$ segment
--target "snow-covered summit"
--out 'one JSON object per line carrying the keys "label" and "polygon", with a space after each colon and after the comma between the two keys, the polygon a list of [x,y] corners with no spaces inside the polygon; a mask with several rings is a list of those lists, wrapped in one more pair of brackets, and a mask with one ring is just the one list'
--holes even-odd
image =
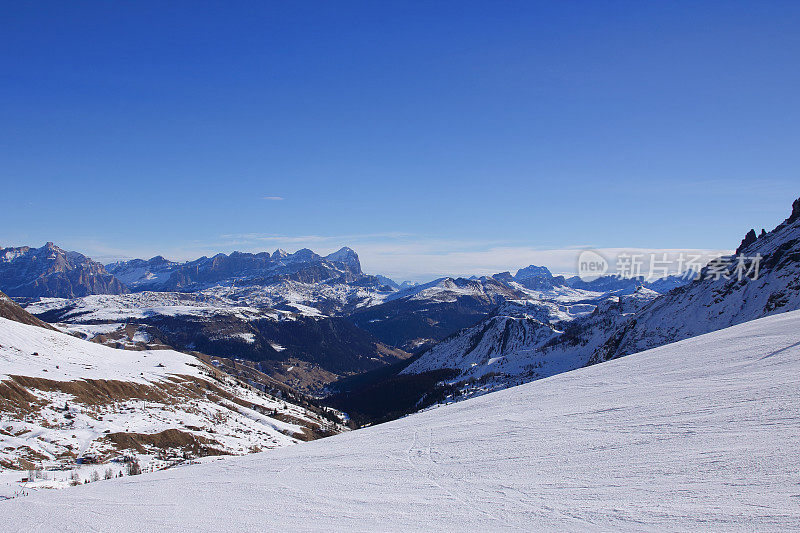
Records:
{"label": "snow-covered summit", "polygon": [[342,247],[341,249],[326,256],[325,259],[332,262],[344,263],[355,271],[361,271],[361,266],[359,258],[355,251],[348,247]]}
{"label": "snow-covered summit", "polygon": [[148,260],[136,259],[128,261],[119,261],[106,266],[107,270],[119,279],[128,287],[133,290],[143,290],[163,285],[169,278],[172,272],[178,268],[180,263],[168,260],[162,256],[156,256]]}

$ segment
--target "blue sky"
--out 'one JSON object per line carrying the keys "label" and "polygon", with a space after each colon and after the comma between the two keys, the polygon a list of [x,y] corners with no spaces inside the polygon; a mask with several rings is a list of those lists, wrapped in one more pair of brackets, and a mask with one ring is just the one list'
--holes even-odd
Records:
{"label": "blue sky", "polygon": [[5,2],[0,12],[0,125],[0,245],[40,245],[49,240],[101,259],[161,254],[180,260],[218,252],[310,248],[326,253],[346,244],[359,251],[366,271],[419,280],[443,274],[488,273],[538,262],[558,271],[570,270],[559,250],[581,248],[726,249],[735,247],[750,226],[771,228],[787,216],[792,200],[800,195],[800,2],[408,2],[194,2],[165,4],[158,2]]}

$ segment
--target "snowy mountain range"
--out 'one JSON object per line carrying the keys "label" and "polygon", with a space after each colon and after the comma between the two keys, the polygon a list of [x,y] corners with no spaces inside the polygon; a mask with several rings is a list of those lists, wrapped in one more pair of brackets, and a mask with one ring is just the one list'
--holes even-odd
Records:
{"label": "snowy mountain range", "polygon": [[[721,460],[741,479],[741,471],[735,467],[765,444],[754,437],[764,431],[763,423],[774,429],[788,405],[793,409],[792,367],[798,355],[795,334],[800,309],[800,199],[789,217],[771,232],[749,231],[733,256],[714,259],[692,280],[675,277],[649,282],[608,276],[589,281],[552,275],[544,266],[472,278],[443,278],[414,286],[401,286],[362,272],[356,253],[346,248],[324,257],[304,249],[296,253],[230,254],[180,264],[159,257],[108,266],[48,244],[44,249],[15,249],[4,256],[13,287],[30,295],[18,297],[25,308],[0,292],[0,495],[11,495],[20,470],[29,469],[26,487],[63,487],[133,473],[131,465],[151,471],[203,460],[203,456],[241,455],[344,432],[348,425],[387,421],[417,411],[425,412],[327,442],[344,442],[381,455],[367,464],[396,483],[408,482],[408,472],[417,472],[439,489],[418,494],[433,499],[455,491],[482,509],[474,491],[479,459],[455,451],[469,449],[519,473],[509,454],[532,442],[544,445],[524,455],[579,442],[580,454],[543,454],[561,459],[534,465],[540,479],[542,471],[563,472],[574,456],[576,472],[592,471],[590,465],[629,464],[631,448],[663,475],[664,460],[649,463],[645,458],[664,453],[687,468],[682,476],[705,471],[707,444],[682,431],[703,413],[716,412],[701,425],[718,445],[712,462],[718,480]],[[685,506],[645,517],[665,527],[713,523],[695,504],[689,521]],[[288,517],[299,516],[287,499],[312,479],[294,476],[271,493]],[[530,489],[541,495],[544,486],[503,485],[517,491],[513,505],[502,509],[504,523],[514,523],[524,516],[512,510],[527,502]],[[581,517],[582,522],[603,528],[623,528],[642,522],[596,512]],[[268,455],[281,464],[262,473],[274,480],[311,452]],[[378,464],[399,452],[411,467],[394,479]],[[758,461],[753,463],[751,498],[774,481]],[[172,468],[170,489],[181,495],[192,478]],[[746,452],[727,443],[733,419],[743,432],[737,439],[752,443]],[[73,295],[103,280],[120,294]],[[664,435],[685,449],[704,449],[688,459],[671,455]],[[313,491],[305,494],[306,504],[320,494],[320,480],[333,468],[326,466],[313,477]],[[743,276],[719,269],[720,263],[733,267],[741,257],[750,258]],[[739,524],[762,525],[760,516],[731,512]],[[709,505],[718,505],[729,485],[714,485]],[[332,527],[359,524],[334,512],[329,520]],[[36,504],[20,516],[47,523]],[[655,469],[637,478],[643,486],[656,487]],[[333,392],[325,406],[302,393]],[[222,507],[237,517],[245,494]],[[63,291],[68,297],[33,296],[38,291]],[[647,439],[654,419],[669,421]],[[318,449],[342,458],[336,443]],[[459,512],[440,501],[438,514]],[[349,492],[347,508],[365,495]],[[800,521],[783,513],[781,526]],[[783,434],[782,446],[800,446]],[[239,473],[239,484],[255,478]]]}
{"label": "snowy mountain range", "polygon": [[172,291],[192,292],[217,285],[230,286],[267,286],[283,281],[294,281],[304,283],[356,283],[381,285],[377,279],[362,272],[358,256],[352,249],[345,247],[324,257],[304,248],[291,254],[279,249],[272,254],[265,252],[255,254],[238,252],[228,254],[218,254],[210,258],[206,257],[184,263],[171,262],[159,256],[146,261],[138,259],[106,265],[108,271],[126,284],[131,290]]}
{"label": "snowy mountain range", "polygon": [[[482,321],[435,345],[403,370],[402,374],[416,374],[445,369],[454,370],[457,374],[446,383],[453,391],[452,399],[460,399],[516,385],[666,344],[777,313],[800,309],[800,200],[796,200],[790,216],[771,232],[758,236],[751,230],[734,256],[721,258],[704,268],[697,279],[661,295],[643,286],[632,294],[605,294],[593,301],[581,302],[591,307],[591,313],[567,313],[541,300],[503,306]],[[739,276],[732,272],[740,258],[751,258],[745,266],[752,267],[752,258],[761,257],[757,275]],[[716,276],[716,265],[732,265],[727,274]]]}
{"label": "snowy mountain range", "polygon": [[415,351],[432,346],[460,329],[471,326],[506,302],[518,301],[547,302],[591,302],[611,294],[631,294],[643,287],[651,287],[656,293],[664,292],[688,282],[685,278],[674,276],[650,282],[607,275],[587,283],[576,277],[566,279],[562,276],[553,276],[547,268],[532,265],[521,270],[514,276],[507,272],[474,278],[443,278],[397,291],[387,296],[383,302],[359,308],[348,316],[354,323],[388,344],[398,346],[407,351]]}
{"label": "snowy mountain range", "polygon": [[[48,244],[55,257],[73,258],[72,263],[54,259],[61,267],[57,277],[87,281],[81,270],[90,266],[105,279],[113,280],[114,294],[73,295],[76,291],[91,292],[91,285],[72,285],[70,292],[52,292],[49,271],[25,265],[40,265],[41,252],[8,253],[6,267],[18,281],[24,277],[31,288],[19,301],[34,315],[66,331],[112,347],[132,349],[171,348],[254,362],[263,372],[300,391],[317,394],[333,381],[406,359],[410,352],[417,352],[478,321],[504,302],[523,300],[550,301],[598,298],[610,291],[635,291],[636,281],[607,278],[601,291],[570,287],[576,281],[552,276],[546,268],[531,266],[513,275],[506,273],[476,278],[443,278],[424,284],[400,286],[387,278],[363,274],[357,253],[346,247],[324,257],[306,249],[290,254],[282,250],[254,254],[237,252],[181,263],[158,256],[148,260],[137,259],[103,266],[88,259]],[[530,282],[535,276],[540,280],[535,286]]]}
{"label": "snowy mountain range", "polygon": [[[329,385],[358,374],[387,368],[400,377],[448,370],[456,374],[440,384],[449,395],[464,398],[537,379],[781,311],[798,308],[798,202],[790,217],[771,233],[750,231],[737,250],[743,254],[764,257],[759,280],[709,279],[707,268],[697,281],[675,276],[653,281],[605,276],[590,281],[553,275],[546,267],[532,265],[511,273],[469,278],[442,278],[427,283],[403,287],[385,278],[363,274],[357,254],[347,247],[325,257],[306,249],[295,252],[230,253],[179,264],[160,257],[111,264],[101,275],[114,277],[127,293],[66,298],[21,298],[23,305],[38,318],[85,339],[120,348],[139,349],[168,348],[246,362],[255,370],[303,392],[317,394],[327,393]],[[7,263],[41,265],[41,252],[23,249],[7,256]],[[90,260],[48,245],[55,257],[74,258],[73,267]],[[37,278],[27,283],[33,287],[50,286]]]}

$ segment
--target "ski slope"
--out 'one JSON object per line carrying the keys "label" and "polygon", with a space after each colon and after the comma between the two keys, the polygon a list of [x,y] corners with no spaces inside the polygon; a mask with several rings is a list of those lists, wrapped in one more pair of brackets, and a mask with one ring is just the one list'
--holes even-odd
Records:
{"label": "ski slope", "polygon": [[342,530],[377,531],[418,530],[634,530],[699,530],[783,531],[800,527],[800,311],[767,317],[716,332],[407,417],[397,421],[296,446],[140,476],[99,482],[53,493],[41,493],[0,503],[1,530],[51,531]]}

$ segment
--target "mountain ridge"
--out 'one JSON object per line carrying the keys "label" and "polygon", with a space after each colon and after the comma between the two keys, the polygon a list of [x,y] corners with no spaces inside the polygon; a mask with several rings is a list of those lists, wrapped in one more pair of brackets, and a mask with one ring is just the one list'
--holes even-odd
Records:
{"label": "mountain ridge", "polygon": [[791,215],[773,230],[756,235],[754,230],[749,230],[739,249],[741,256],[761,257],[759,276],[755,279],[721,276],[716,280],[713,275],[720,264],[737,265],[737,256],[716,258],[698,274],[698,278],[660,295],[641,285],[632,293],[622,290],[604,298],[590,314],[571,318],[556,313],[548,317],[540,314],[541,302],[522,303],[516,310],[504,306],[470,328],[463,330],[429,349],[402,372],[408,374],[445,369],[457,370],[459,375],[446,381],[447,386],[454,387],[459,398],[482,394],[584,366],[588,366],[773,314],[800,309],[800,199],[793,201]]}
{"label": "mountain ridge", "polygon": [[58,247],[52,241],[39,248],[32,248],[28,246],[5,248],[0,249],[0,290],[13,297],[39,297],[44,296],[69,298],[94,294],[122,294],[129,290],[117,278],[107,272],[103,265],[77,252],[68,252]]}

